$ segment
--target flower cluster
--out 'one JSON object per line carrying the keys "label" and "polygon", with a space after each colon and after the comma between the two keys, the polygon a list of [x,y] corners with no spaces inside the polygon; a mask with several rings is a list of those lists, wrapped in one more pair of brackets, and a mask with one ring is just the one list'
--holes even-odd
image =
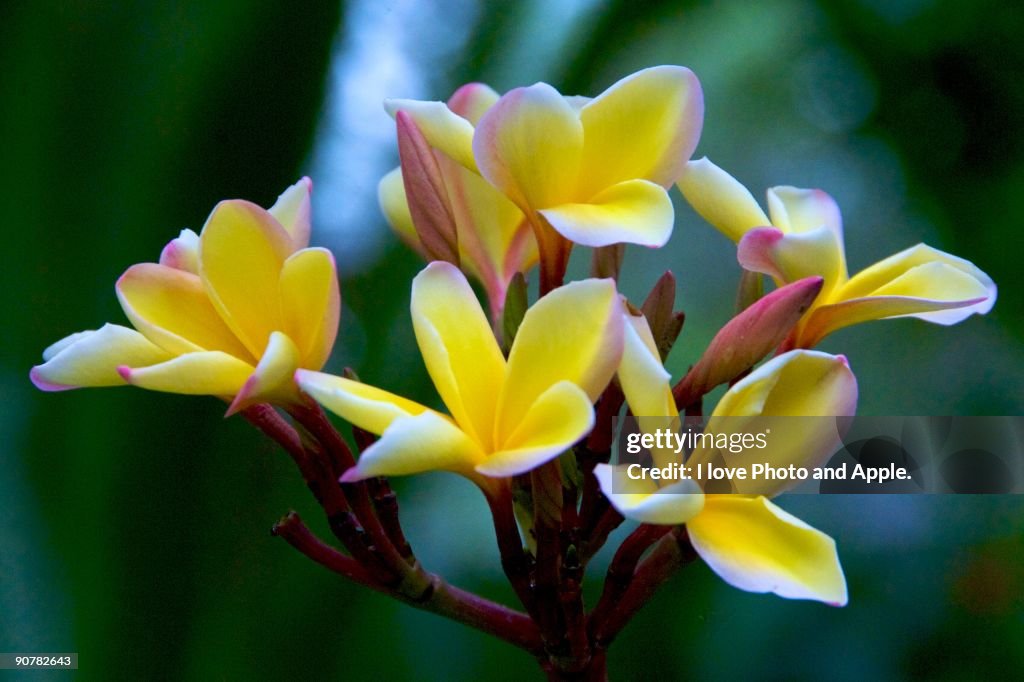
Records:
{"label": "flower cluster", "polygon": [[[850,416],[856,412],[858,385],[846,358],[812,350],[829,333],[863,321],[910,316],[947,326],[992,308],[997,292],[991,279],[973,264],[925,245],[912,246],[849,277],[839,208],[824,191],[782,186],[767,190],[767,214],[743,186],[707,159],[691,161],[703,124],[702,88],[692,72],[679,66],[658,66],[626,77],[595,98],[565,96],[543,82],[500,95],[484,84],[465,85],[445,103],[394,99],[384,105],[396,124],[400,165],[379,182],[380,207],[399,236],[430,262],[412,282],[410,309],[417,343],[445,412],[356,380],[322,372],[335,340],[341,299],[331,253],[309,246],[311,184],[306,178],[288,189],[269,211],[244,201],[222,201],[198,234],[186,229],[163,250],[158,263],[135,264],[117,281],[117,297],[134,329],[112,325],[70,336],[49,347],[30,377],[43,390],[128,384],[155,390],[219,396],[280,442],[295,458],[352,557],[313,544],[307,532],[282,521],[291,543],[351,578],[484,629],[528,649],[557,672],[585,666],[624,624],[635,582],[653,579],[662,563],[637,564],[643,555],[694,552],[727,582],[741,589],[845,605],[848,591],[832,538],[776,507],[763,490],[706,495],[697,481],[634,480],[610,462],[613,418],[626,410],[651,424],[702,412],[704,396],[717,386],[729,385],[708,418],[771,416]],[[381,493],[384,477],[412,474],[442,469],[466,476],[482,490],[493,514],[504,566],[528,614],[486,618],[495,608],[424,577]],[[660,248],[674,232],[671,192],[675,185],[702,218],[735,242],[745,285],[741,311],[711,339],[699,361],[675,383],[663,364],[682,328],[682,315],[674,309],[675,280],[666,272],[643,302],[626,300],[616,283],[624,243]],[[587,617],[578,590],[584,567],[624,516],[641,524],[616,553],[602,599]],[[810,429],[773,442],[769,457],[780,465],[813,462],[832,444],[829,434]],[[594,249],[594,278],[565,283],[567,261],[574,245]],[[351,424],[361,453],[356,460],[310,398]],[[530,306],[525,277],[539,264],[539,294]],[[272,407],[284,409],[303,428],[302,437]],[[419,579],[435,586],[415,597],[408,590]],[[710,461],[717,453],[698,448],[690,462]],[[487,300],[482,306],[465,275],[479,282]],[[703,233],[690,226],[681,238],[696,244]],[[761,293],[762,274],[775,282],[774,291]],[[675,455],[654,450],[655,462]],[[354,528],[370,533],[369,547]]]}
{"label": "flower cluster", "polygon": [[98,330],[81,332],[62,339],[43,351],[45,363],[32,369],[31,379],[42,390],[62,390],[85,386],[112,386],[126,383],[153,390],[187,394],[223,396],[230,401],[229,414],[264,401],[285,404],[299,399],[292,377],[298,368],[320,369],[326,362],[334,344],[340,311],[340,297],[333,255],[325,248],[309,247],[311,183],[307,177],[286,190],[268,211],[243,200],[223,201],[215,207],[199,235],[187,228],[164,248],[158,262],[132,265],[117,282],[116,291],[123,310],[135,329],[109,324]]}

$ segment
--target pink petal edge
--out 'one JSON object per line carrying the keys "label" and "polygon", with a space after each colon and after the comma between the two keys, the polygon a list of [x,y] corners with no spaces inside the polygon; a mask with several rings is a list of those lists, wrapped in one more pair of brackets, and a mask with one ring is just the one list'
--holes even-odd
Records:
{"label": "pink petal edge", "polygon": [[48,381],[42,378],[40,370],[40,366],[35,366],[30,371],[30,379],[35,386],[40,390],[47,392],[58,392],[76,389],[78,386],[60,384]]}

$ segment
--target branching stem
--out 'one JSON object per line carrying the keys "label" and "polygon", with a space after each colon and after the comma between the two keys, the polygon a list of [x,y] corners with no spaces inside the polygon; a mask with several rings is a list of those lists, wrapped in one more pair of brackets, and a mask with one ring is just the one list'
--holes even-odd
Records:
{"label": "branching stem", "polygon": [[539,633],[533,621],[526,615],[448,584],[436,574],[425,573],[427,580],[425,589],[419,595],[400,592],[378,582],[354,559],[325,544],[308,529],[297,514],[292,512],[273,527],[273,534],[286,540],[289,544],[314,561],[348,579],[422,610],[438,614],[494,636],[538,656],[542,656],[543,650]]}

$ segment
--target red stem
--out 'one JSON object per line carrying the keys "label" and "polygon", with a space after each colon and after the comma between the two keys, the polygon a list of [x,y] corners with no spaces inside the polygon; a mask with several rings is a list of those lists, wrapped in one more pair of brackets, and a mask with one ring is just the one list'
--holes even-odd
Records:
{"label": "red stem", "polygon": [[687,410],[692,404],[701,399],[703,394],[695,388],[693,378],[692,367],[691,370],[674,386],[672,390],[677,409],[682,410]]}
{"label": "red stem", "polygon": [[[413,576],[419,569],[398,551],[376,515],[366,484],[360,482],[340,485],[351,503],[353,511],[373,542],[373,549],[390,572],[394,574],[393,583],[397,584]],[[335,481],[346,470],[355,465],[354,456],[342,437],[334,428],[319,405],[308,399],[303,405],[292,405],[289,410],[293,417],[309,431],[325,450],[334,468],[333,477]]]}
{"label": "red stem", "polygon": [[659,540],[648,555],[635,570],[631,583],[605,621],[593,628],[593,641],[596,648],[606,649],[637,612],[643,607],[656,592],[675,572],[678,568],[694,560],[696,556],[684,528],[676,528]]}
{"label": "red stem", "polygon": [[571,250],[573,244],[554,230],[540,214],[532,212],[530,223],[538,244],[540,273],[539,296],[542,297],[563,284]]}
{"label": "red stem", "polygon": [[299,435],[291,425],[269,404],[263,403],[249,407],[241,412],[242,416],[259,430],[280,445],[293,460],[303,473],[305,473],[307,455]]}
{"label": "red stem", "polygon": [[[411,563],[414,559],[414,554],[401,526],[397,498],[387,479],[383,477],[368,478],[365,482],[377,515],[387,535],[403,558]],[[353,438],[359,451],[363,452],[377,441],[377,437],[370,433],[353,425],[352,430]]]}
{"label": "red stem", "polygon": [[603,547],[609,535],[624,522],[624,517],[606,501],[603,505],[604,512],[595,523],[588,535],[581,552],[581,560],[585,565]]}
{"label": "red stem", "polygon": [[624,401],[624,396],[619,386],[613,382],[607,387],[597,403],[595,411],[595,425],[584,445],[577,448],[577,458],[583,479],[583,486],[580,504],[580,514],[583,539],[589,542],[596,524],[602,517],[609,505],[607,499],[601,492],[592,471],[597,463],[607,463],[610,458],[614,428],[614,418],[618,415]]}
{"label": "red stem", "polygon": [[548,462],[531,471],[531,487],[534,506],[533,528],[536,539],[536,560],[534,574],[534,591],[537,603],[538,623],[548,651],[557,655],[563,655],[562,647],[567,646],[564,615],[559,603],[559,589],[561,585],[561,539],[560,535],[562,494],[561,477],[557,462]]}
{"label": "red stem", "polygon": [[262,432],[280,444],[295,462],[314,497],[324,509],[332,532],[368,571],[373,569],[384,582],[396,580],[397,574],[382,564],[364,530],[352,512],[345,496],[336,482],[336,476],[321,455],[305,447],[298,433],[270,404],[259,404],[243,410],[242,415]]}
{"label": "red stem", "polygon": [[636,529],[622,544],[614,556],[608,570],[602,595],[590,618],[590,627],[592,632],[600,631],[619,604],[620,600],[630,587],[640,558],[655,542],[671,531],[671,527],[643,524]]}
{"label": "red stem", "polygon": [[531,559],[525,551],[513,510],[512,495],[507,482],[502,482],[491,489],[484,491],[491,513],[503,570],[522,604],[528,613],[534,614],[534,598],[530,584]]}
{"label": "red stem", "polygon": [[376,477],[366,480],[366,485],[371,496],[376,513],[388,538],[394,545],[401,557],[411,564],[415,559],[415,555],[401,527],[397,497],[385,478]]}
{"label": "red stem", "polygon": [[283,538],[292,546],[317,563],[357,583],[420,609],[441,615],[489,634],[525,650],[538,657],[543,654],[543,647],[535,624],[526,615],[448,584],[438,576],[428,573],[427,587],[419,596],[411,596],[379,583],[354,560],[322,542],[302,522],[299,516],[293,512],[279,522],[273,529],[273,534]]}

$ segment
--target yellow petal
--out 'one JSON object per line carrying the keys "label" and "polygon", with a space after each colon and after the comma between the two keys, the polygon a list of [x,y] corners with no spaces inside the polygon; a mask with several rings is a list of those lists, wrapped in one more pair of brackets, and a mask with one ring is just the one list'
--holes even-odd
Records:
{"label": "yellow petal", "polygon": [[624,328],[624,344],[621,362],[618,372],[619,381],[628,404],[634,415],[656,417],[677,417],[678,413],[669,383],[671,375],[663,366],[646,319],[642,315],[636,316],[626,313],[624,317],[626,321]]}
{"label": "yellow petal", "polygon": [[781,285],[795,282],[801,279],[818,276],[823,277],[823,284],[817,300],[828,301],[835,291],[846,282],[845,251],[841,236],[828,226],[820,227],[797,233],[786,233],[776,228],[756,228],[747,232],[740,241],[737,251],[737,257],[740,264],[745,269],[770,275]]}
{"label": "yellow petal", "polygon": [[[863,270],[850,280],[836,296],[843,300],[875,296],[900,296],[940,302],[972,302],[962,307],[936,312],[923,311],[912,316],[932,322],[947,325],[957,323],[972,314],[985,314],[993,307],[997,294],[996,286],[990,277],[971,262],[925,245],[919,244],[887,258]],[[896,313],[904,315],[912,313]]]}
{"label": "yellow petal", "polygon": [[499,98],[498,93],[484,83],[470,83],[460,87],[447,102],[448,107],[455,113],[466,119],[475,126],[483,115]]}
{"label": "yellow petal", "polygon": [[944,325],[956,324],[972,314],[985,314],[993,307],[997,294],[996,286],[989,276],[967,260],[956,257],[923,244],[919,244],[887,258],[863,270],[834,292],[831,305],[825,305],[815,309],[801,328],[797,341],[798,345],[810,347],[835,330],[861,322],[886,318],[909,316]]}
{"label": "yellow petal", "polygon": [[442,399],[459,425],[485,449],[491,450],[497,395],[504,380],[505,362],[486,317],[467,281],[460,271],[449,263],[435,262],[427,266],[413,281],[411,310],[416,337],[428,371]]}
{"label": "yellow petal", "polygon": [[376,476],[406,475],[435,470],[445,470],[472,476],[474,465],[483,457],[476,443],[447,418],[433,411],[426,411],[416,416],[404,416],[394,420],[378,441],[365,450],[359,458],[356,466],[346,472],[340,479],[346,483]]}
{"label": "yellow petal", "polygon": [[730,175],[706,158],[687,163],[678,184],[680,189],[691,206],[709,223],[732,240],[737,243],[749,229],[769,225],[770,221],[749,191]]}
{"label": "yellow petal", "polygon": [[795,350],[769,360],[731,388],[721,399],[714,412],[713,416],[746,416],[755,405],[759,405],[759,413],[770,416],[846,416],[855,413],[857,394],[856,380],[844,357],[818,351]]}
{"label": "yellow petal", "polygon": [[540,211],[556,231],[571,241],[587,246],[597,247],[620,243],[630,243],[653,247],[663,246],[671,236],[674,219],[674,211],[668,194],[662,187],[646,180],[629,180],[610,187],[594,196],[586,203],[563,204]]}
{"label": "yellow petal", "polygon": [[698,485],[693,480],[682,480],[659,489],[655,481],[648,478],[636,479],[629,477],[627,465],[612,466],[605,464],[598,464],[593,471],[603,493],[619,513],[629,519],[644,523],[663,525],[675,525],[685,523],[698,514],[703,507],[704,497]]}
{"label": "yellow petal", "polygon": [[117,282],[116,291],[123,310],[133,325],[153,342],[175,355],[205,350],[220,350],[250,361],[252,356],[233,334],[211,303],[199,277],[185,271],[157,264],[144,263],[131,266]]}
{"label": "yellow petal", "polygon": [[542,298],[526,312],[510,352],[505,383],[499,398],[496,443],[502,443],[511,435],[540,395],[560,381],[569,381],[579,386],[593,402],[605,388],[619,364],[623,348],[622,310],[620,300],[613,281],[590,279],[569,284],[553,291]]}
{"label": "yellow petal", "polygon": [[138,368],[123,365],[117,369],[124,380],[133,385],[150,390],[192,395],[233,396],[238,393],[254,370],[253,366],[229,354],[219,351],[204,351],[182,355],[159,364]]}
{"label": "yellow petal", "polygon": [[842,223],[840,211],[833,198],[822,190],[797,188],[790,186],[776,186],[766,191],[771,224],[786,233],[800,233],[812,231],[824,226],[835,233],[842,241]]}
{"label": "yellow petal", "polygon": [[[987,311],[986,306],[991,306],[990,292],[986,291],[973,297],[947,301],[895,295],[876,295],[844,301],[815,308],[800,330],[796,342],[797,347],[811,348],[827,335],[839,329],[863,322],[898,317],[914,317],[941,324],[953,324],[975,312]],[[977,282],[964,273],[941,264],[919,266],[905,276],[901,280],[922,278],[937,274],[941,275],[947,295],[955,286],[961,289],[961,295],[968,295],[974,291]],[[938,270],[940,273],[914,272],[921,270]],[[909,283],[896,281],[897,286]]]}
{"label": "yellow petal", "polygon": [[594,418],[592,401],[579,387],[569,381],[560,381],[542,394],[530,408],[509,438],[500,444],[501,450],[488,456],[475,467],[478,472],[490,476],[511,476],[525,473],[562,454],[593,428]]}
{"label": "yellow petal", "polygon": [[745,591],[761,593],[770,592],[786,598],[818,600],[835,606],[844,606],[848,600],[845,578],[836,553],[835,542],[829,537],[779,508],[763,497],[748,497],[736,495],[714,495],[706,498],[703,510],[687,523],[689,537],[696,551],[712,569],[729,584]]}
{"label": "yellow petal", "polygon": [[[826,251],[816,251],[802,244],[795,256],[816,262],[815,271],[826,279],[822,292],[822,300],[826,299],[833,286],[844,283],[848,279],[841,214],[835,200],[824,191],[813,189],[804,189],[788,186],[776,186],[767,191],[768,206],[773,225],[788,235],[817,235],[823,228],[835,235],[833,241],[820,236],[813,238],[814,244],[832,242]],[[800,241],[791,237],[789,241]]]}
{"label": "yellow petal", "polygon": [[[618,378],[629,408],[637,419],[637,425],[642,433],[654,433],[662,429],[678,430],[679,426],[677,409],[670,384],[670,376],[663,366],[647,321],[642,315],[634,316],[626,312],[624,316],[624,343],[621,363],[618,369]],[[655,464],[660,467],[672,462],[680,462],[680,457],[671,449],[650,448]]]}
{"label": "yellow petal", "polygon": [[482,175],[524,210],[546,208],[574,201],[583,145],[583,129],[578,115],[559,93],[547,84],[538,83],[526,88],[517,88],[505,94],[480,120],[473,141],[473,152]]}
{"label": "yellow petal", "polygon": [[296,401],[299,395],[293,378],[300,362],[300,353],[294,342],[285,333],[273,332],[265,351],[254,371],[248,378],[233,400],[227,412],[226,417],[260,402],[273,402],[278,403]]}
{"label": "yellow petal", "polygon": [[280,274],[280,290],[283,324],[287,334],[295,343],[299,352],[300,366],[307,369],[320,369],[328,359],[336,337],[340,312],[340,295],[334,258],[329,250],[317,247],[304,249],[293,254],[285,262]]}
{"label": "yellow petal", "polygon": [[[730,388],[718,403],[707,426],[707,431],[716,434],[748,433],[753,434],[767,432],[765,448],[744,450],[738,453],[707,448],[696,449],[690,460],[691,465],[712,461],[716,455],[722,458],[726,466],[748,468],[755,463],[767,463],[774,467],[816,467],[836,451],[841,441],[837,421],[819,417],[845,417],[855,415],[857,399],[857,382],[844,357],[815,351],[795,350],[773,358]],[[749,472],[746,480],[732,479],[735,492],[774,495],[792,485],[794,481],[754,479]]]}
{"label": "yellow petal", "polygon": [[311,229],[311,195],[313,184],[309,177],[304,177],[279,196],[276,202],[268,211],[282,226],[291,238],[293,251],[308,247]]}
{"label": "yellow petal", "polygon": [[198,275],[198,259],[199,237],[192,229],[183,229],[178,237],[169,242],[161,252],[159,264],[192,273]]}
{"label": "yellow petal", "polygon": [[613,185],[632,179],[648,180],[667,189],[677,180],[697,144],[703,121],[703,96],[699,82],[691,70],[678,66],[659,66],[639,71],[619,81],[581,108],[579,115],[585,133],[579,192],[584,196],[595,194]]}
{"label": "yellow petal", "polygon": [[215,207],[200,236],[200,276],[211,300],[223,319],[254,357],[260,357],[272,331],[281,329],[279,293],[279,277],[284,261],[292,252],[291,238],[276,220],[260,207],[242,200],[222,201]]}
{"label": "yellow petal", "polygon": [[473,153],[473,141],[474,129],[471,123],[451,110],[445,103],[436,101],[421,101],[405,99],[389,99],[384,102],[385,110],[394,118],[399,111],[405,111],[413,120],[429,144],[447,155],[465,167],[475,171],[477,168]]}
{"label": "yellow petal", "polygon": [[300,369],[295,374],[295,379],[300,388],[329,410],[356,426],[377,435],[382,434],[394,420],[402,417],[413,416],[426,412],[427,408],[415,402],[366,384],[320,372]]}
{"label": "yellow petal", "polygon": [[97,331],[79,332],[57,342],[44,351],[44,364],[32,368],[30,378],[39,389],[46,391],[58,391],[81,387],[94,387],[124,385],[124,381],[116,369],[121,365],[138,366],[147,366],[168,360],[172,355],[154,344],[137,331],[116,325],[107,324]]}
{"label": "yellow petal", "polygon": [[378,201],[387,221],[400,239],[422,256],[426,257],[425,251],[416,231],[413,223],[405,191],[401,168],[395,168],[383,177],[378,186]]}

